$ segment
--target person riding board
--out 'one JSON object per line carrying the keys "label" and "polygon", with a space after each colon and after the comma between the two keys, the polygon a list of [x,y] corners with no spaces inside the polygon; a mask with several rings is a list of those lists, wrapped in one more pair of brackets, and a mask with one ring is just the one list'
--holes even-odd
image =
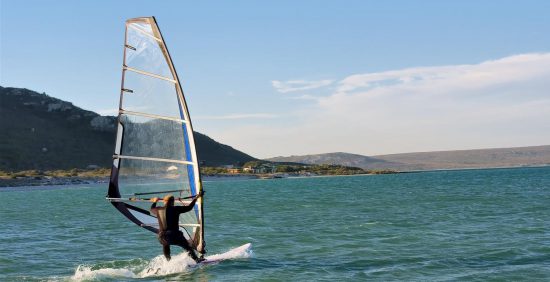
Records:
{"label": "person riding board", "polygon": [[170,252],[170,245],[176,245],[181,247],[186,250],[191,258],[197,262],[204,260],[201,256],[199,259],[179,228],[179,215],[183,213],[191,211],[194,207],[197,199],[203,195],[202,190],[200,193],[193,197],[193,200],[188,205],[180,206],[174,206],[174,198],[172,195],[168,195],[163,198],[164,203],[164,207],[156,207],[157,202],[161,199],[157,197],[150,199],[153,203],[150,209],[152,214],[156,215],[158,219],[159,227],[158,237],[159,241],[163,247],[163,251],[164,255],[168,261],[171,259]]}

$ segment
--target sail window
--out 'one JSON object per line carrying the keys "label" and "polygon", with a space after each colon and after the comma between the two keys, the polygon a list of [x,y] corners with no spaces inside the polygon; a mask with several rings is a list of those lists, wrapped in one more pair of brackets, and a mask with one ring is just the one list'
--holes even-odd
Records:
{"label": "sail window", "polygon": [[186,152],[182,149],[184,145],[184,139],[182,123],[174,121],[162,119],[158,119],[136,116],[130,116],[124,114],[120,116],[120,120],[124,126],[123,138],[124,142],[121,154],[122,155],[178,160],[187,160]]}
{"label": "sail window", "polygon": [[126,51],[125,64],[127,66],[135,69],[144,71],[172,79],[174,78],[166,58],[166,54],[161,47],[162,43],[149,36],[143,36],[143,33],[133,28],[129,28],[127,31],[127,45],[133,46],[136,50],[130,49]]}
{"label": "sail window", "polygon": [[180,109],[178,94],[176,89],[177,85],[171,82],[127,71],[125,73],[124,88],[133,90],[133,95],[123,97],[121,109],[125,110],[145,113],[169,117],[181,119],[185,119],[184,118]]}

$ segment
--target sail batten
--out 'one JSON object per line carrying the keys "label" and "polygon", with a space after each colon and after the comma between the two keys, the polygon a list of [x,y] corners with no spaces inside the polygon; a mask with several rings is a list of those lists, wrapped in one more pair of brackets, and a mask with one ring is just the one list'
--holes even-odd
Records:
{"label": "sail batten", "polygon": [[[126,30],[123,55],[122,74],[117,134],[111,176],[107,198],[120,212],[137,225],[153,232],[157,232],[157,219],[149,213],[150,199],[157,197],[161,198],[170,193],[177,199],[176,204],[188,204],[188,200],[202,191],[202,187],[191,121],[180,82],[161,33],[154,17],[129,19],[126,23]],[[191,212],[180,215],[180,229],[191,245],[199,253],[205,253],[204,234],[203,199],[199,198]],[[123,197],[122,195],[146,195],[151,198]]]}
{"label": "sail batten", "polygon": [[113,155],[113,158],[126,159],[146,160],[161,162],[176,163],[182,164],[195,165],[195,163],[188,161],[177,160],[171,159],[154,158],[144,157],[135,156],[123,155]]}
{"label": "sail batten", "polygon": [[152,118],[169,120],[184,123],[188,122],[187,121],[177,118],[173,118],[171,117],[158,115],[145,113],[133,111],[129,111],[122,109],[120,111],[119,109],[119,114],[123,114],[130,115],[146,117]]}
{"label": "sail batten", "polygon": [[126,70],[141,74],[164,80],[174,83],[177,83],[177,81],[170,78],[165,77],[160,75],[156,75],[156,74],[141,70],[133,68],[127,66],[123,66],[123,69]]}

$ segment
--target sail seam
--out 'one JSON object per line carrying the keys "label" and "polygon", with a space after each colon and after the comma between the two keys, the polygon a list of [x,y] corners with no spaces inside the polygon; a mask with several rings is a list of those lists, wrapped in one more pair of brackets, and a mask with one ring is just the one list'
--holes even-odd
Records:
{"label": "sail seam", "polygon": [[171,82],[177,84],[177,81],[173,79],[172,79],[162,76],[152,73],[136,69],[131,67],[125,66],[123,66],[123,70],[127,70],[144,75],[145,75],[156,78]]}
{"label": "sail seam", "polygon": [[119,114],[124,114],[128,115],[141,116],[150,118],[154,118],[168,120],[184,123],[187,123],[187,121],[181,119],[164,116],[152,114],[145,113],[132,111],[129,111],[121,109],[119,110]]}
{"label": "sail seam", "polygon": [[194,163],[192,162],[179,160],[167,159],[160,158],[142,157],[135,156],[121,155],[116,155],[117,154],[113,155],[114,160],[115,159],[128,159],[145,160],[162,162],[175,163],[185,164],[190,165],[194,165]]}

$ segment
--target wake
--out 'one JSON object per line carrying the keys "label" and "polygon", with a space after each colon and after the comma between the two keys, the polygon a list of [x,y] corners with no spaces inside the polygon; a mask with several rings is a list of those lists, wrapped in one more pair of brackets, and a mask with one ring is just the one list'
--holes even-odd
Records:
{"label": "wake", "polygon": [[194,260],[190,258],[186,252],[181,253],[172,257],[170,261],[166,260],[162,254],[145,263],[143,263],[138,266],[129,266],[121,268],[110,268],[108,267],[102,268],[86,265],[79,265],[76,269],[74,275],[69,279],[73,281],[94,280],[121,278],[142,278],[158,276],[164,276],[174,274],[191,272],[202,265],[217,263],[221,261],[226,260],[246,258],[250,258],[253,254],[250,243],[230,250],[224,253],[206,256],[206,261],[197,264]]}

